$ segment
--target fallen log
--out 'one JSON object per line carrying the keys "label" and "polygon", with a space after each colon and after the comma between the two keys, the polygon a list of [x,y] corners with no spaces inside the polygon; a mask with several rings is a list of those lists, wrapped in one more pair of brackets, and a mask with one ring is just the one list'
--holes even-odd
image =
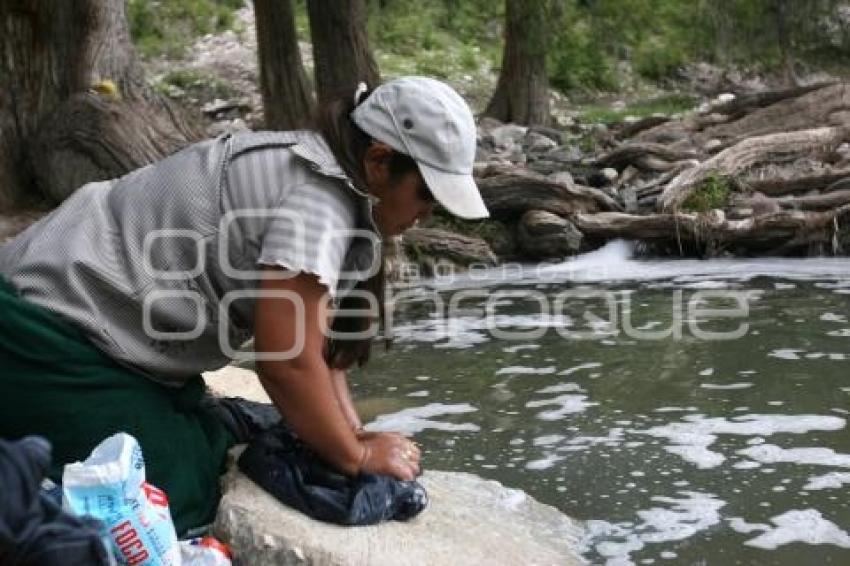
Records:
{"label": "fallen log", "polygon": [[746,114],[737,120],[708,127],[694,134],[699,145],[703,145],[707,140],[716,139],[726,142],[735,142],[742,139],[778,133],[845,125],[850,125],[850,117],[847,112],[850,107],[850,83],[838,83],[811,91],[805,94],[784,100]]}
{"label": "fallen log", "polygon": [[816,90],[837,84],[835,81],[829,81],[786,89],[741,95],[730,101],[712,107],[710,112],[725,115],[728,121],[732,121],[756,109],[766,107],[791,98],[795,98]]}
{"label": "fallen log", "polygon": [[477,184],[487,208],[495,218],[517,218],[529,210],[542,210],[561,216],[567,216],[581,212],[594,212],[616,210],[623,210],[617,202],[597,189],[553,181],[543,177],[530,174],[504,174],[477,180]]}
{"label": "fallen log", "polygon": [[[850,169],[842,169],[833,172],[816,175],[804,176],[789,178],[772,178],[745,180],[746,185],[754,190],[769,196],[782,196],[797,193],[807,192],[813,190],[835,190],[841,188],[850,188]],[[846,187],[839,187],[837,183],[847,180]]]}
{"label": "fallen log", "polygon": [[797,197],[788,197],[775,200],[779,205],[785,209],[806,210],[828,210],[850,204],[850,190],[846,189],[818,195],[813,195]]}
{"label": "fallen log", "polygon": [[444,258],[465,266],[475,263],[494,265],[497,259],[489,245],[485,240],[479,238],[439,229],[425,228],[413,228],[406,231],[403,236],[404,248],[413,259],[419,260],[425,257],[438,259]]}
{"label": "fallen log", "polygon": [[646,171],[667,171],[678,162],[698,158],[697,152],[676,150],[662,144],[654,143],[629,143],[624,144],[597,158],[593,164],[597,167],[612,167],[620,171],[631,165]]}
{"label": "fallen log", "polygon": [[827,145],[836,144],[846,139],[850,130],[845,127],[830,127],[774,134],[746,139],[694,167],[684,171],[671,181],[658,199],[658,209],[663,212],[672,212],[678,209],[691,193],[709,176],[731,177],[760,162],[787,159],[804,154]]}
{"label": "fallen log", "polygon": [[[769,253],[773,250],[780,250],[784,253],[793,253],[806,246],[816,243],[831,246],[837,232],[843,235],[847,229],[847,219],[850,215],[850,204],[837,209],[824,212],[787,211],[739,220],[728,220],[722,211],[716,210],[706,214],[671,213],[667,214],[637,215],[612,212],[592,214],[578,214],[573,218],[575,226],[587,237],[602,240],[617,238],[651,242],[662,242],[670,244],[682,251],[687,249],[699,254],[708,252],[712,254],[724,251]],[[844,222],[843,227],[838,226],[838,219]]]}
{"label": "fallen log", "polygon": [[615,139],[624,140],[636,135],[641,132],[668,122],[672,119],[667,116],[649,116],[632,122],[624,122],[614,133]]}

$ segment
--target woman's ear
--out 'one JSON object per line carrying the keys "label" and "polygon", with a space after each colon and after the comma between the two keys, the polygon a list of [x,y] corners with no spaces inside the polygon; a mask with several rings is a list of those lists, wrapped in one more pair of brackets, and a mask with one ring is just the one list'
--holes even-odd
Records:
{"label": "woman's ear", "polygon": [[394,150],[385,143],[376,141],[371,144],[364,157],[364,166],[367,184],[372,192],[380,192],[389,182],[390,175],[389,164]]}

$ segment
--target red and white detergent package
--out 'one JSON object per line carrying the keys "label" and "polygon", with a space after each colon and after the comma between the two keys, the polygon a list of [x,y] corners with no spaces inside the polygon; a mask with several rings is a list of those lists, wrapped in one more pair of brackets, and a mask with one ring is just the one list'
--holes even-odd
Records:
{"label": "red and white detergent package", "polygon": [[184,566],[231,566],[231,552],[228,546],[214,538],[215,537],[209,537],[197,538],[180,542],[182,560]]}
{"label": "red and white detergent package", "polygon": [[110,540],[113,553],[119,563],[129,566],[181,566],[181,555],[165,492],[145,482],[145,468],[141,450],[136,439],[125,433],[119,433],[102,441],[86,460],[65,466],[62,484],[64,509],[77,515],[94,517],[104,523],[102,536]]}

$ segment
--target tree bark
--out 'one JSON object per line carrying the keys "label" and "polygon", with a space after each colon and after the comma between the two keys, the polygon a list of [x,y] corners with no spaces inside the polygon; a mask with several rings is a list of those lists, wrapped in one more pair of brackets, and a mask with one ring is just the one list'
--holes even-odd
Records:
{"label": "tree bark", "polygon": [[445,258],[462,265],[469,265],[474,263],[494,265],[498,260],[487,242],[482,239],[438,229],[420,228],[412,228],[403,234],[403,239],[406,250],[418,259],[428,256],[432,258]]}
{"label": "tree bark", "polygon": [[546,57],[548,46],[548,25],[547,16],[548,0],[506,0],[505,39],[500,76],[493,96],[484,113],[501,121],[529,125],[547,125],[551,120],[548,75],[546,69]]}
{"label": "tree bark", "polygon": [[513,174],[488,177],[477,181],[482,197],[489,211],[495,218],[512,219],[518,218],[529,210],[539,210],[565,217],[581,212],[591,212],[621,210],[620,206],[612,199],[600,191],[592,188],[554,182],[545,178],[527,174]]}
{"label": "tree bark", "polygon": [[757,163],[771,159],[783,159],[803,155],[815,149],[839,143],[848,138],[848,129],[844,127],[833,127],[774,134],[746,139],[692,168],[687,169],[670,182],[658,200],[659,210],[665,212],[674,212],[700,184],[711,175],[722,176],[732,176]]}
{"label": "tree bark", "polygon": [[[162,156],[199,137],[199,133],[174,107],[148,87],[129,37],[123,0],[67,0],[60,2],[39,2],[35,0],[4,0],[0,5],[0,160],[0,209],[6,210],[45,200],[57,203],[84,182],[114,177]],[[97,138],[111,139],[109,148],[97,143]],[[93,154],[90,149],[96,146],[104,149]]]}
{"label": "tree bark", "polygon": [[727,220],[721,211],[705,214],[688,214],[680,213],[639,216],[613,212],[593,214],[577,214],[574,219],[575,226],[587,237],[603,239],[621,238],[668,244],[671,249],[679,249],[697,255],[714,255],[725,250],[741,253],[754,253],[772,255],[806,254],[814,246],[818,246],[820,252],[840,253],[833,244],[834,239],[843,235],[842,229],[850,212],[850,204],[840,208],[824,212],[785,211],[741,220]]}
{"label": "tree bark", "polygon": [[318,101],[322,103],[340,97],[353,96],[358,83],[362,81],[371,87],[377,86],[380,80],[378,68],[370,50],[366,28],[366,8],[364,0],[308,0],[307,6],[313,45],[315,68],[315,83]]}
{"label": "tree bark", "polygon": [[292,0],[254,0],[260,74],[260,82],[263,101],[265,124],[268,129],[289,130],[302,128],[308,124],[312,110],[313,103],[310,85],[300,54],[295,23],[295,15]]}
{"label": "tree bark", "polygon": [[788,27],[789,21],[789,6],[787,0],[774,0],[774,12],[776,25],[777,39],[777,43],[780,53],[786,84],[790,87],[795,87],[799,85],[799,80],[795,73],[790,35],[790,31]]}

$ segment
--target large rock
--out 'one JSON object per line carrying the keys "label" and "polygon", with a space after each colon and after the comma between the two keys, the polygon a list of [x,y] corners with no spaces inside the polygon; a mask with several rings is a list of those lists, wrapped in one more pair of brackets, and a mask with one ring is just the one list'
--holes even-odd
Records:
{"label": "large rock", "polygon": [[520,145],[523,139],[526,135],[528,131],[527,127],[511,123],[500,126],[493,129],[489,132],[489,136],[493,144],[496,148],[508,148]]}
{"label": "large rock", "polygon": [[430,505],[424,512],[408,523],[392,522],[370,527],[343,527],[319,522],[279,503],[239,472],[233,471],[225,479],[224,495],[214,526],[215,535],[230,545],[238,564],[261,566],[309,565],[314,566],[386,566],[439,565],[490,566],[527,564],[567,566],[584,563],[576,551],[581,531],[573,521],[550,506],[539,503],[521,491],[506,488],[497,482],[484,480],[471,474],[429,471],[420,478],[429,493]]}
{"label": "large rock", "polygon": [[529,210],[522,217],[518,226],[518,241],[521,248],[528,256],[537,259],[559,259],[579,253],[584,235],[569,221],[557,215],[541,210]]}

